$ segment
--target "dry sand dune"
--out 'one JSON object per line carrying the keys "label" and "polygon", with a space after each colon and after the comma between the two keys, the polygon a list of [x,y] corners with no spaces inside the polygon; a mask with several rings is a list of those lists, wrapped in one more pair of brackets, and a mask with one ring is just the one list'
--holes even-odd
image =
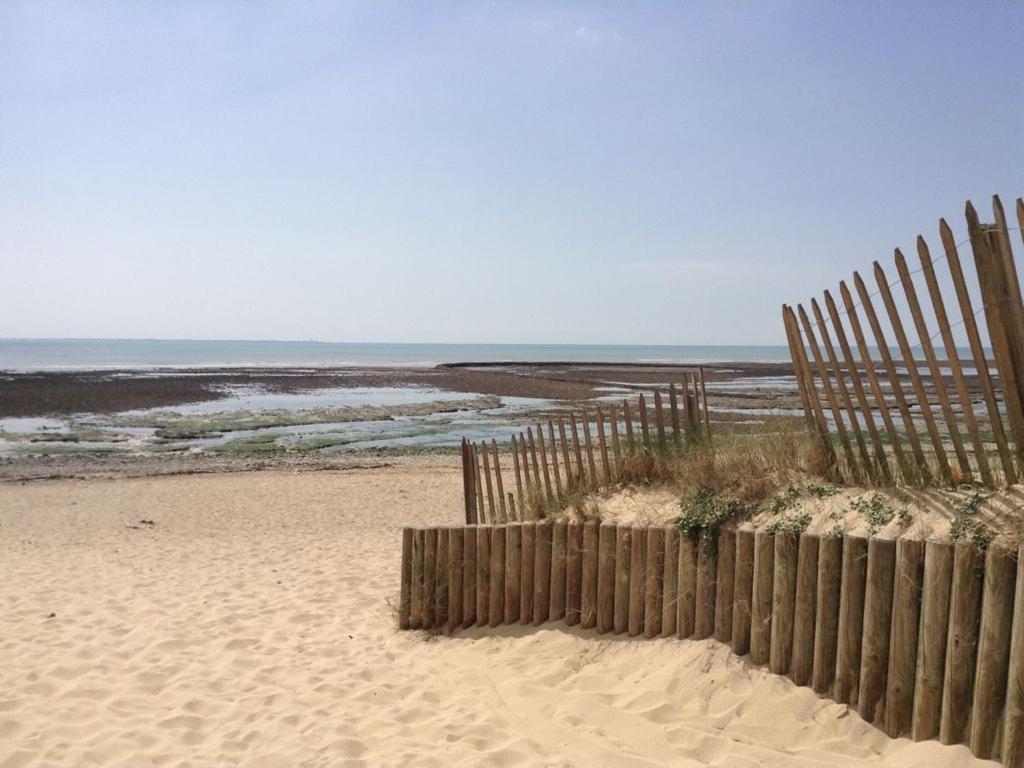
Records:
{"label": "dry sand dune", "polygon": [[980,765],[965,748],[889,739],[846,709],[733,657],[711,641],[623,641],[562,629],[471,631],[451,639],[395,630],[391,605],[397,594],[401,524],[460,520],[460,474],[451,461],[432,459],[389,468],[337,472],[267,473],[4,484],[0,493],[0,766],[77,765],[172,766],[361,766],[422,765],[741,766]]}

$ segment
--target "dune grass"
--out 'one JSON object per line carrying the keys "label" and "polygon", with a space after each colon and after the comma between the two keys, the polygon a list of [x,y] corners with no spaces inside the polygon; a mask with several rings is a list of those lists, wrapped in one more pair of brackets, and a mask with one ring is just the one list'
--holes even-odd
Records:
{"label": "dune grass", "polygon": [[[715,519],[733,517],[766,501],[798,480],[813,476],[827,478],[831,469],[818,442],[795,426],[790,419],[771,420],[757,433],[718,433],[712,442],[647,447],[640,440],[624,441],[621,459],[613,465],[612,483],[603,489],[609,491],[629,487],[661,486],[671,488],[682,501],[684,516],[689,506],[690,517],[681,524],[695,530],[709,530],[716,527]],[[592,483],[585,477],[570,482],[559,498],[547,494],[538,482],[526,489],[526,519],[572,517],[585,520],[600,517]],[[829,485],[817,483],[814,487],[826,493]]]}

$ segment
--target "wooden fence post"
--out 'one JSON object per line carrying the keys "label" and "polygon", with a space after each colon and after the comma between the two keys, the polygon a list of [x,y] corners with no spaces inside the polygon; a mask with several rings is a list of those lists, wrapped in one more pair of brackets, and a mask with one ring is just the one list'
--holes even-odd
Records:
{"label": "wooden fence post", "polygon": [[678,603],[678,581],[680,533],[677,527],[670,527],[665,530],[664,563],[662,629],[662,636],[670,637],[676,635],[677,629]]}
{"label": "wooden fence post", "polygon": [[505,550],[504,613],[504,624],[508,625],[518,623],[521,615],[521,588],[522,552],[522,534],[523,524],[514,524],[506,527]]}
{"label": "wooden fence post", "polygon": [[490,552],[491,532],[487,527],[478,526],[475,530],[477,540],[476,547],[476,625],[481,627],[489,625],[489,611],[491,588],[491,571]]}
{"label": "wooden fence post", "polygon": [[648,454],[653,450],[649,427],[647,407],[644,395],[641,393],[638,398],[638,408],[641,426],[643,445]]}
{"label": "wooden fence post", "polygon": [[648,638],[653,638],[661,635],[662,625],[663,595],[664,553],[664,529],[657,527],[651,527],[647,531],[646,574],[644,624],[644,635]]}
{"label": "wooden fence post", "polygon": [[999,755],[1001,744],[999,738],[1006,699],[1012,625],[1013,620],[1016,562],[1015,554],[991,545],[986,554],[982,612],[981,617],[970,736],[970,746],[973,753],[981,759],[994,759]]}
{"label": "wooden fence post", "polygon": [[[879,479],[872,460],[867,448],[866,442],[859,424],[858,413],[853,404],[849,390],[846,385],[845,378],[836,354],[826,322],[816,299],[811,299],[811,306],[820,332],[830,368],[835,379],[841,403],[847,412],[853,434],[856,442],[863,471],[859,476],[868,478],[872,483],[877,484]],[[856,369],[851,369],[850,373],[851,377],[856,377]],[[869,418],[871,414],[861,414]],[[837,333],[842,329],[836,328]]]}
{"label": "wooden fence post", "polygon": [[732,620],[734,605],[735,571],[737,535],[735,529],[721,528],[717,537],[717,569],[714,626],[714,636],[720,642],[728,644],[732,638]]}
{"label": "wooden fence post", "polygon": [[[1024,548],[1018,552],[1017,572],[1015,590],[1015,604],[1011,635],[1012,639],[1007,682],[1007,697],[1002,756],[1004,765],[1014,768],[1024,767]],[[1018,199],[1018,213],[1024,230],[1024,205]]]}
{"label": "wooden fence post", "polygon": [[992,232],[981,227],[973,207],[969,202],[967,208],[968,225],[987,326],[1014,444],[1014,451],[1020,461],[1024,450],[1024,408],[1021,390],[1022,378],[1019,361],[1019,351],[1016,327],[1016,313],[1003,262],[998,252],[996,238]]}
{"label": "wooden fence post", "polygon": [[669,388],[670,415],[672,427],[674,447],[678,450],[682,444],[681,438],[682,436],[680,421],[677,392],[674,383],[670,383]]}
{"label": "wooden fence post", "polygon": [[885,698],[892,610],[893,583],[896,551],[896,540],[873,537],[869,539],[865,595],[858,711],[865,721],[878,725],[883,722],[886,703]]}
{"label": "wooden fence post", "polygon": [[480,464],[479,457],[476,445],[471,443],[470,447],[473,465],[474,481],[476,492],[476,516],[477,522],[494,522],[493,514],[489,519],[486,514],[484,506],[483,483]]}
{"label": "wooden fence post", "polygon": [[[995,226],[984,227],[983,238],[988,241],[989,249],[996,256],[996,262],[1002,266],[1001,283],[1006,286],[1005,293],[1006,301],[1002,304],[1000,313],[1005,319],[1005,329],[1010,346],[1011,360],[1017,385],[1016,398],[1024,409],[1024,345],[1024,301],[1021,296],[1021,288],[1010,240],[1010,233],[1007,223],[1007,218],[997,196],[992,196],[992,214],[995,219]],[[1024,458],[1024,444],[1018,441],[1017,449],[1018,455]]]}
{"label": "wooden fence post", "polygon": [[604,481],[603,485],[610,488],[612,481],[612,474],[610,464],[604,424],[604,417],[601,409],[597,407],[596,414],[596,425],[601,456]]}
{"label": "wooden fence post", "polygon": [[781,675],[788,674],[792,652],[798,558],[798,539],[794,533],[783,531],[775,534],[774,571],[770,657],[770,670]]}
{"label": "wooden fence post", "polygon": [[[832,325],[857,398],[860,415],[864,420],[873,445],[880,474],[879,479],[885,485],[892,485],[894,480],[885,447],[881,439],[861,377],[835,303],[829,291],[825,290],[823,295]],[[885,422],[885,416],[889,415],[887,409],[882,418],[888,428],[889,422]],[[852,324],[858,321],[855,316],[850,318]],[[890,439],[894,437],[895,429],[890,431]]]}
{"label": "wooden fence post", "polygon": [[589,425],[589,420],[584,414],[582,421],[589,471],[590,487],[595,491],[599,489],[601,485],[595,464],[594,451]]}
{"label": "wooden fence post", "polygon": [[940,219],[940,236],[955,289],[966,335],[968,339],[975,368],[982,391],[991,427],[1003,469],[1005,482],[1009,484],[1016,482],[1017,475],[1012,456],[1008,446],[1002,420],[991,379],[983,345],[979,334],[971,299],[964,278],[954,237],[945,219]]}
{"label": "wooden fence post", "polygon": [[582,589],[583,545],[583,527],[580,523],[570,522],[567,527],[566,584],[566,625],[571,626],[579,624],[581,616]]}
{"label": "wooden fence post", "polygon": [[816,388],[810,386],[804,374],[801,357],[803,342],[798,330],[794,325],[791,319],[791,311],[788,305],[782,305],[782,312],[783,322],[792,363],[797,388],[808,429],[812,434],[817,431],[820,439],[824,441],[828,436],[821,433],[821,427],[812,403],[811,395],[817,396]]}
{"label": "wooden fence post", "polygon": [[828,425],[825,419],[818,390],[812,374],[795,312],[787,305],[783,305],[783,318],[797,382],[809,429],[818,433],[819,445],[825,459],[833,470],[837,467],[837,461]]}
{"label": "wooden fence post", "polygon": [[534,588],[533,603],[533,625],[539,625],[549,620],[551,603],[550,597],[551,589],[553,531],[552,524],[545,522],[537,523],[535,534],[535,567],[533,583]]}
{"label": "wooden fence post", "polygon": [[435,528],[429,528],[424,530],[424,567],[422,628],[429,629],[439,624],[436,616],[438,569],[437,548],[439,531]]}
{"label": "wooden fence post", "polygon": [[551,447],[551,453],[552,467],[554,475],[556,488],[557,498],[560,502],[564,502],[565,496],[562,484],[558,458],[558,451],[553,424],[551,420],[548,421],[549,436],[549,440]]}
{"label": "wooden fence post", "polygon": [[696,541],[692,537],[680,535],[678,585],[677,636],[682,639],[691,637],[695,630],[695,614],[697,594],[696,589],[697,551]]}
{"label": "wooden fence post", "polygon": [[715,608],[717,584],[717,555],[715,539],[702,535],[697,542],[696,599],[695,626],[694,639],[702,639],[710,636],[714,633],[715,625]]}
{"label": "wooden fence post", "polygon": [[402,548],[400,594],[399,611],[399,629],[410,629],[411,623],[412,564],[413,558],[413,528],[405,527],[402,532]]}
{"label": "wooden fence post", "polygon": [[634,433],[632,413],[627,399],[623,399],[622,405],[623,407],[624,423],[626,428],[627,448],[631,455],[636,451],[636,445]]}
{"label": "wooden fence post", "polygon": [[979,550],[970,544],[956,544],[955,549],[951,593],[949,622],[943,690],[942,711],[939,736],[943,744],[966,743],[968,739],[974,680],[978,633],[982,595],[982,569],[983,559]]}
{"label": "wooden fence post", "polygon": [[523,470],[525,494],[520,500],[520,519],[524,522],[527,518],[527,511],[529,507],[529,500],[534,494],[533,486],[537,480],[531,479],[530,458],[526,438],[524,434],[520,431],[519,438],[519,447],[521,452],[522,470]]}
{"label": "wooden fence post", "polygon": [[410,629],[417,629],[423,627],[423,597],[425,536],[423,528],[416,528],[413,532],[412,571],[412,578],[410,594]]}
{"label": "wooden fence post", "polygon": [[804,686],[810,683],[813,671],[815,639],[817,587],[818,575],[819,537],[805,532],[800,534],[798,548],[792,651],[790,666],[791,677],[796,685]]}
{"label": "wooden fence post", "polygon": [[589,519],[583,526],[582,569],[581,608],[580,625],[584,630],[596,627],[597,615],[598,561],[599,553],[598,522]]}
{"label": "wooden fence post", "polygon": [[464,536],[464,529],[456,527],[443,532],[448,538],[448,621],[448,633],[453,632],[462,625],[464,617],[463,612],[464,606],[463,602]]}
{"label": "wooden fence post", "polygon": [[822,536],[819,541],[817,588],[815,616],[814,653],[812,676],[812,687],[819,694],[828,695],[832,692],[836,678],[836,660],[839,637],[839,620],[841,600],[841,578],[843,571],[843,538],[836,536]]}
{"label": "wooden fence post", "polygon": [[536,523],[530,522],[522,524],[521,533],[520,599],[519,623],[525,625],[531,624],[533,620],[533,606],[536,538]]}
{"label": "wooden fence post", "polygon": [[630,539],[631,551],[630,558],[629,605],[628,636],[633,637],[638,636],[643,630],[645,604],[646,568],[646,528],[635,524],[631,529]]}
{"label": "wooden fence post", "polygon": [[917,741],[935,738],[939,733],[942,706],[944,674],[946,661],[946,646],[949,622],[951,584],[954,547],[948,543],[928,542],[925,548],[925,557],[919,643],[914,698],[912,738]]}
{"label": "wooden fence post", "polygon": [[449,597],[449,563],[450,559],[449,546],[449,529],[445,528],[435,528],[436,538],[436,572],[434,590],[434,616],[433,627],[444,628],[448,621]]}
{"label": "wooden fence post", "polygon": [[488,623],[490,627],[496,627],[502,624],[505,616],[504,599],[505,589],[506,549],[507,531],[513,526],[495,526],[490,529],[489,560],[489,586]]}
{"label": "wooden fence post", "polygon": [[[513,465],[517,489],[517,496],[520,508],[523,509],[525,498],[519,456],[518,444],[515,435],[511,436],[511,448],[513,460]],[[510,514],[509,521],[516,521],[515,510],[511,508],[514,505],[510,505]]]}
{"label": "wooden fence post", "polygon": [[537,441],[539,449],[541,465],[543,470],[544,482],[547,501],[555,498],[551,479],[543,433],[543,424],[537,423]]}
{"label": "wooden fence post", "polygon": [[477,526],[467,526],[462,529],[463,541],[463,566],[462,577],[463,599],[463,618],[462,627],[467,628],[472,626],[476,623],[477,565]]}
{"label": "wooden fence post", "polygon": [[736,544],[732,630],[731,644],[735,655],[742,656],[748,653],[750,649],[751,621],[751,608],[753,593],[754,555],[754,534],[753,530],[739,529],[736,534]]}
{"label": "wooden fence post", "polygon": [[532,463],[534,490],[535,495],[541,499],[545,499],[544,489],[541,483],[541,475],[537,452],[537,447],[532,428],[528,426],[527,431],[527,435],[529,443],[530,455]]}
{"label": "wooden fence post", "polygon": [[558,417],[559,433],[563,457],[563,463],[565,468],[566,484],[566,491],[568,494],[575,485],[573,469],[570,459],[570,453],[563,417]]}
{"label": "wooden fence post", "polygon": [[754,552],[754,570],[752,590],[750,658],[754,664],[764,665],[770,661],[772,612],[774,579],[774,536],[766,531],[758,529],[755,533]]}
{"label": "wooden fence post", "polygon": [[[917,364],[890,291],[887,278],[880,264],[876,261],[874,265],[874,276],[901,352],[901,360],[911,380],[912,387],[918,400],[920,414],[924,421],[932,443],[932,447],[943,479],[949,482],[952,478],[952,473],[942,439],[937,427],[920,375]],[[895,388],[896,382],[895,378],[892,383]]]}
{"label": "wooden fence post", "polygon": [[655,419],[657,433],[658,449],[663,452],[667,449],[667,443],[663,410],[663,401],[660,389],[655,389],[654,393]]}
{"label": "wooden fence post", "polygon": [[564,620],[566,613],[566,567],[567,523],[559,521],[555,521],[552,527],[552,556],[550,606],[550,621]]}
{"label": "wooden fence post", "polygon": [[961,409],[972,441],[973,449],[983,481],[988,487],[994,485],[994,481],[984,445],[974,412],[971,396],[966,384],[955,341],[928,247],[923,238],[919,236],[917,240],[917,247],[919,258],[926,283],[950,368]]}
{"label": "wooden fence post", "polygon": [[865,284],[859,273],[854,272],[854,283],[876,342],[876,347],[889,379],[891,390],[902,418],[905,431],[917,463],[917,477],[926,483],[931,481],[931,470],[925,458],[915,424],[895,365],[886,339]]}
{"label": "wooden fence post", "polygon": [[704,424],[704,438],[709,444],[712,436],[708,400],[707,395],[706,385],[703,366],[698,366],[698,375],[700,387],[700,398],[703,406]]}
{"label": "wooden fence post", "polygon": [[616,538],[616,526],[606,524],[598,525],[597,587],[597,600],[596,604],[597,614],[596,626],[598,634],[604,634],[614,629],[615,596]]}
{"label": "wooden fence post", "polygon": [[897,269],[918,336],[918,343],[924,354],[932,380],[932,385],[939,402],[940,409],[946,421],[948,433],[958,461],[960,470],[964,478],[971,478],[973,471],[962,441],[959,424],[952,407],[927,326],[905,258],[900,250],[896,248],[895,259]]}
{"label": "wooden fence post", "polygon": [[826,399],[833,417],[833,427],[838,434],[850,474],[855,480],[859,480],[861,476],[860,469],[852,449],[841,410],[831,384],[831,379],[820,351],[813,328],[802,305],[798,305],[797,309],[804,332],[814,360]]}
{"label": "wooden fence post", "polygon": [[622,459],[618,428],[618,416],[615,405],[609,405],[609,417],[614,460],[614,476],[617,479],[621,473],[622,465]]}
{"label": "wooden fence post", "polygon": [[838,635],[836,658],[836,673],[833,700],[856,707],[859,699],[862,631],[863,625],[868,542],[864,537],[845,535],[843,543]]}
{"label": "wooden fence post", "polygon": [[[868,346],[858,317],[856,304],[844,280],[839,285],[841,295],[862,363],[880,415],[889,437],[889,441],[904,480],[910,483],[918,478],[918,469],[903,452],[902,439],[897,430],[884,392],[875,369],[875,362]],[[831,302],[831,297],[827,291],[825,295],[827,304]],[[830,310],[830,314],[835,317],[834,305]]]}
{"label": "wooden fence post", "polygon": [[[497,494],[501,522],[507,522],[509,518],[506,503],[499,457],[499,452],[496,440],[492,439],[492,453],[494,460],[494,470],[496,482]],[[496,520],[491,521],[496,523]]]}
{"label": "wooden fence post", "polygon": [[584,467],[578,428],[575,414],[572,415],[571,424],[576,464],[576,473],[574,477],[574,488],[586,487],[586,477]]}
{"label": "wooden fence post", "polygon": [[912,727],[920,628],[921,602],[923,587],[925,548],[924,542],[903,537],[896,542],[896,568],[892,603],[891,636],[888,661],[888,679],[885,696],[885,731],[894,738],[911,733]]}
{"label": "wooden fence post", "polygon": [[488,455],[488,448],[486,442],[482,442],[480,449],[483,460],[483,472],[486,484],[488,508],[488,519],[493,522],[497,521],[496,508],[492,483],[490,465]]}
{"label": "wooden fence post", "polygon": [[465,518],[467,524],[473,524],[477,522],[475,503],[475,490],[474,483],[475,477],[472,471],[472,463],[469,456],[469,442],[463,437],[461,444]]}
{"label": "wooden fence post", "polygon": [[631,581],[631,527],[627,525],[617,525],[616,530],[616,553],[614,603],[613,630],[615,634],[625,633],[629,627]]}

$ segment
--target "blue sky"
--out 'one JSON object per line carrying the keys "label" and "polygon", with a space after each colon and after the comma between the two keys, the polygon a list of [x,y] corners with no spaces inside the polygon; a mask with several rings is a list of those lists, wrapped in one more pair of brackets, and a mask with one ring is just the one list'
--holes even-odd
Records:
{"label": "blue sky", "polygon": [[456,3],[321,2],[33,3],[0,4],[0,336],[312,339],[347,341],[647,343],[784,343],[779,304],[802,300],[923,234],[938,247],[936,221],[944,214],[962,237],[962,206],[971,197],[986,214],[992,193],[1010,203],[1024,192],[1024,4],[1018,2]]}

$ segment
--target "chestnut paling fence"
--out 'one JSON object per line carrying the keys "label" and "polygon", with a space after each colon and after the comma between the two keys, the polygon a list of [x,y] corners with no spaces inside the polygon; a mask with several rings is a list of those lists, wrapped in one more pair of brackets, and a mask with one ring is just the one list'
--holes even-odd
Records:
{"label": "chestnut paling fence", "polygon": [[[939,225],[942,253],[934,259],[924,237],[918,237],[916,246],[919,268],[913,269],[899,249],[895,251],[896,280],[892,282],[879,262],[873,264],[874,292],[856,271],[853,275],[854,295],[844,280],[838,284],[842,309],[827,289],[823,294],[824,312],[817,299],[811,299],[810,308],[784,306],[782,313],[804,412],[810,429],[818,434],[838,479],[875,485],[952,483],[979,480],[987,486],[1017,482],[1024,460],[1024,304],[1011,244],[1013,230],[1024,231],[1024,201],[1016,199],[1017,228],[1009,225],[999,197],[993,199],[993,223],[982,223],[972,203],[966,203],[967,239],[958,244],[944,218]],[[973,276],[965,272],[958,249],[969,243],[973,260]],[[968,344],[966,351],[958,349],[955,337],[961,325]],[[982,329],[987,333],[990,350],[983,344]]]}
{"label": "chestnut paling fence", "polygon": [[725,529],[712,538],[690,539],[674,528],[546,521],[526,523],[403,529],[399,626],[453,633],[467,628],[552,622],[632,637],[714,638],[750,660],[834,700],[855,707],[861,716],[890,735],[967,744],[978,757],[1000,759],[1008,766],[1024,766],[1024,558],[991,546],[985,553],[970,545],[846,536],[842,537]]}
{"label": "chestnut paling fence", "polygon": [[655,388],[652,405],[643,393],[632,406],[627,398],[620,405],[613,404],[547,420],[512,436],[508,444],[462,441],[462,460],[465,518],[467,524],[493,524],[533,519],[535,510],[551,504],[562,504],[573,495],[610,487],[621,478],[626,466],[640,460],[708,443],[712,435],[703,367],[682,374],[681,387],[671,384],[665,393]]}

